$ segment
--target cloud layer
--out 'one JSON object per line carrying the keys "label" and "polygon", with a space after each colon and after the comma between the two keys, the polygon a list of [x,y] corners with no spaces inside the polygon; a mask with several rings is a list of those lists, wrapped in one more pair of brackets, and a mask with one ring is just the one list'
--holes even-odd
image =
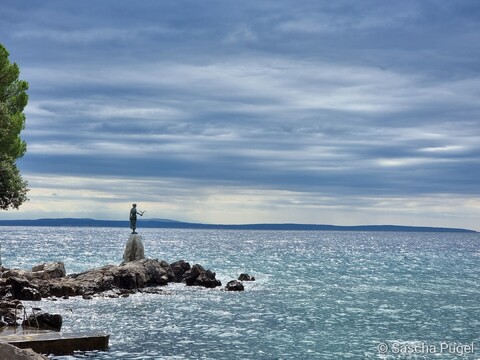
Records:
{"label": "cloud layer", "polygon": [[175,217],[183,220],[228,223],[285,221],[346,224],[383,223],[477,227],[480,206],[478,182],[480,175],[480,77],[478,65],[480,29],[477,21],[480,9],[474,0],[460,3],[356,1],[321,2],[267,1],[259,3],[222,1],[207,3],[192,1],[167,2],[143,1],[140,5],[117,1],[68,3],[61,1],[18,2],[0,7],[7,20],[0,25],[3,41],[31,87],[24,137],[30,147],[19,164],[32,189],[30,202],[19,212],[8,216],[27,217],[64,215],[121,218],[131,202],[142,202],[159,217]]}

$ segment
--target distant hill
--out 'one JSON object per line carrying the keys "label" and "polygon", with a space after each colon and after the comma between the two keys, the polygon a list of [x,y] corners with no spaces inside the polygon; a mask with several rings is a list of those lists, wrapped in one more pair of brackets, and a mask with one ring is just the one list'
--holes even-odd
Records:
{"label": "distant hill", "polygon": [[[347,226],[304,224],[284,223],[286,224],[255,224],[233,225],[190,223],[167,219],[138,219],[138,228],[167,228],[190,229],[215,229],[248,230],[312,230],[335,231],[381,231],[414,232],[456,232],[475,233],[476,231],[466,229],[437,227],[400,226],[396,225],[369,225]],[[50,219],[27,220],[0,220],[0,226],[29,226],[62,227],[129,227],[129,221],[109,220],[100,220],[85,218],[62,218]]]}

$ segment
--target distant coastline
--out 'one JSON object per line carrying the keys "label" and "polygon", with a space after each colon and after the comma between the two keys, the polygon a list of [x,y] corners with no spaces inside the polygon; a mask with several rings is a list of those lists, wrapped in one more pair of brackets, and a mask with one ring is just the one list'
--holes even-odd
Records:
{"label": "distant coastline", "polygon": [[[439,232],[476,233],[476,231],[467,229],[440,227],[406,226],[394,225],[370,225],[344,226],[317,224],[298,224],[294,223],[262,224],[248,224],[234,225],[194,223],[184,222],[166,219],[155,219],[149,220],[143,219],[139,221],[139,228],[163,228],[186,229],[213,229],[236,230],[275,230],[332,231],[366,231],[407,232]],[[129,222],[117,220],[100,220],[84,218],[50,218],[46,219],[26,220],[0,220],[0,226],[25,226],[64,227],[124,227],[129,228]]]}

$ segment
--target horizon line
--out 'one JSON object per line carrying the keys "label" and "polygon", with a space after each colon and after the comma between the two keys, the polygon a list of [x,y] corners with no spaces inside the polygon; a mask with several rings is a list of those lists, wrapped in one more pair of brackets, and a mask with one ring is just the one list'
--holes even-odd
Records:
{"label": "horizon line", "polygon": [[[464,232],[479,233],[475,230],[460,228],[429,226],[405,225],[379,224],[343,225],[292,223],[288,222],[284,223],[260,223],[238,224],[218,224],[189,222],[167,219],[153,218],[155,219],[138,219],[138,221],[144,224],[148,228],[179,228],[202,229],[213,229],[266,230],[300,230],[349,231],[381,231],[434,232]],[[78,226],[84,227],[88,226],[97,227],[120,227],[130,222],[127,220],[110,220],[86,218],[63,217],[65,218],[12,219],[8,220],[0,220],[0,226],[54,226],[58,227],[63,226],[71,227]]]}

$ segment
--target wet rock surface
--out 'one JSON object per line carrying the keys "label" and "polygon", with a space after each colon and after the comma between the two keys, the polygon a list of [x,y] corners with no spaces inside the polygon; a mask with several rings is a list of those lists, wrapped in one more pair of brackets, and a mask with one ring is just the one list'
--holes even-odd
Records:
{"label": "wet rock surface", "polygon": [[243,273],[239,275],[238,280],[241,281],[255,281],[255,277],[254,276],[250,276],[250,275],[246,273]]}
{"label": "wet rock surface", "polygon": [[23,311],[23,307],[22,303],[18,300],[11,301],[0,301],[0,327],[9,326],[17,326],[17,315]]}
{"label": "wet rock surface", "polygon": [[162,294],[166,295],[172,293],[159,288],[171,282],[183,282],[189,286],[201,286],[209,288],[221,286],[221,282],[215,278],[215,273],[197,264],[192,266],[184,260],[180,260],[171,264],[155,259],[142,259],[116,265],[108,265],[76,274],[66,275],[63,263],[47,263],[32,267],[32,271],[1,269],[0,286],[0,328],[6,326],[21,326],[47,330],[60,331],[62,324],[62,315],[43,313],[39,308],[29,309],[28,315],[20,300],[40,300],[45,297],[51,300],[66,299],[76,296],[80,296],[86,300],[90,300],[97,296],[108,298],[126,297],[137,292],[148,294]]}
{"label": "wet rock surface", "polygon": [[61,314],[51,314],[44,312],[36,313],[30,315],[27,319],[23,321],[22,326],[32,328],[43,330],[47,330],[60,331],[62,326],[63,320]]}
{"label": "wet rock surface", "polygon": [[221,286],[221,282],[215,278],[215,273],[202,267],[199,263],[192,266],[184,260],[180,260],[171,264],[155,259],[142,259],[115,265],[108,265],[76,274],[66,275],[63,263],[48,263],[33,267],[32,271],[3,269],[0,281],[0,300],[10,301],[15,300],[39,300],[43,298],[68,298],[74,296],[81,296],[86,299],[90,299],[94,295],[110,291],[115,296],[121,296],[123,290],[130,290],[134,292],[141,289],[165,285],[171,282],[183,282],[190,286],[201,286],[209,288]]}
{"label": "wet rock surface", "polygon": [[226,285],[225,290],[228,291],[244,291],[244,286],[242,282],[238,280],[230,280]]}
{"label": "wet rock surface", "polygon": [[183,279],[187,286],[202,286],[208,288],[213,288],[219,286],[221,286],[221,282],[215,278],[216,274],[210,270],[206,270],[200,264],[194,264],[190,270],[186,271],[183,275]]}

